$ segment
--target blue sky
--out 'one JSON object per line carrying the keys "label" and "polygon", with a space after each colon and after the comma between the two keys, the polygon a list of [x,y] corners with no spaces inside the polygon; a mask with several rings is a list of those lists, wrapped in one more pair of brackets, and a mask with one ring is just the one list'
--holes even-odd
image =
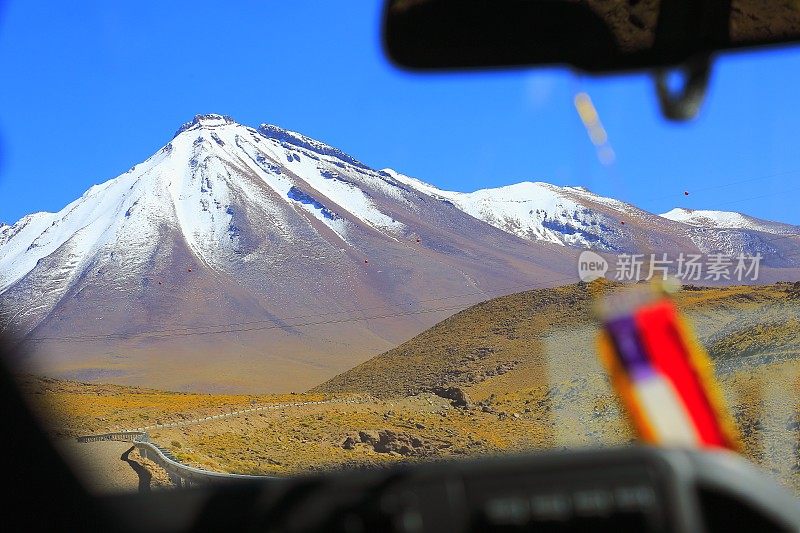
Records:
{"label": "blue sky", "polygon": [[[58,210],[91,186],[120,174],[167,143],[177,127],[198,113],[225,113],[248,125],[270,122],[325,141],[378,168],[388,166],[448,189],[471,190],[529,180],[580,185],[660,213],[676,206],[738,210],[761,217],[799,224],[800,164],[797,135],[800,118],[797,97],[800,80],[800,48],[724,57],[717,63],[707,101],[698,120],[687,124],[669,124],[659,116],[650,79],[643,74],[594,79],[559,69],[452,75],[412,75],[392,69],[379,49],[380,2],[291,1],[156,3],[139,2],[122,8],[110,2],[51,2],[10,0],[0,14],[0,194],[0,220],[9,223],[32,211]],[[597,108],[617,157],[613,165],[601,165],[575,110],[572,97],[579,91],[588,91]]]}

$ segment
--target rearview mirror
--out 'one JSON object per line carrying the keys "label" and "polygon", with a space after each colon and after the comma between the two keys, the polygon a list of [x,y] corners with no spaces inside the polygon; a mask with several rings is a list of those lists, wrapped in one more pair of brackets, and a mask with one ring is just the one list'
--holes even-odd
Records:
{"label": "rearview mirror", "polygon": [[385,48],[390,58],[401,67],[414,70],[453,69],[566,64],[591,73],[647,68],[661,68],[681,64],[692,58],[709,55],[718,50],[800,41],[800,1],[782,2],[759,0],[388,0],[385,11],[384,30]]}
{"label": "rearview mirror", "polygon": [[[400,67],[413,70],[472,69],[564,64],[589,72],[598,73],[651,68],[655,71],[657,95],[663,114],[670,120],[685,120],[695,116],[704,98],[712,54],[721,50],[794,42],[800,40],[800,0],[779,2],[766,0],[387,0],[384,23],[384,45],[389,58]],[[678,67],[683,75],[683,86],[671,89],[667,83],[667,68]]]}

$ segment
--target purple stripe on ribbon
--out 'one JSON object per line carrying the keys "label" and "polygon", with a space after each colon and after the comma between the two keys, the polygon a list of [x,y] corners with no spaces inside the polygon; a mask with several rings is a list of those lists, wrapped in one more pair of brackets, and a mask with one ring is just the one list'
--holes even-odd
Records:
{"label": "purple stripe on ribbon", "polygon": [[655,372],[639,337],[635,320],[632,315],[613,318],[605,324],[619,355],[620,361],[632,380],[637,381],[653,376]]}

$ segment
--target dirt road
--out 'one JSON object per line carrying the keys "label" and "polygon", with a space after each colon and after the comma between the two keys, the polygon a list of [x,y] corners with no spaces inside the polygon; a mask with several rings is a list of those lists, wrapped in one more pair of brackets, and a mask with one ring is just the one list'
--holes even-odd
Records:
{"label": "dirt road", "polygon": [[78,477],[92,494],[106,494],[118,492],[134,492],[138,490],[148,490],[150,482],[149,472],[134,458],[129,457],[125,453],[132,448],[131,443],[125,442],[106,441],[85,443],[79,443],[74,440],[63,440],[57,442],[57,446]]}

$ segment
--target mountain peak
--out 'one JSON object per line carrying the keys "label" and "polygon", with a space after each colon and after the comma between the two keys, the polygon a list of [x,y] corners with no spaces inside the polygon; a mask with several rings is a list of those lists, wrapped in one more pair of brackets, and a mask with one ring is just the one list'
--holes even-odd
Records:
{"label": "mountain peak", "polygon": [[677,207],[669,211],[658,215],[664,218],[693,225],[710,225],[714,227],[745,227],[747,219],[753,218],[738,212],[730,211],[708,210],[702,210]]}
{"label": "mountain peak", "polygon": [[227,115],[213,114],[198,114],[190,121],[183,124],[176,132],[174,136],[175,137],[184,132],[190,130],[203,128],[207,127],[211,128],[231,124],[235,124],[233,118]]}
{"label": "mountain peak", "polygon": [[695,210],[687,208],[676,207],[666,213],[662,213],[660,216],[667,218],[672,218],[670,217],[680,215],[687,214],[692,214]]}
{"label": "mountain peak", "polygon": [[357,167],[364,169],[368,169],[369,167],[339,149],[296,132],[284,129],[274,125],[268,124],[261,124],[258,128],[258,133],[267,138],[276,140],[285,146],[290,145],[312,151],[320,155],[331,156]]}
{"label": "mountain peak", "polygon": [[738,212],[729,211],[692,209],[677,207],[659,216],[671,220],[695,226],[711,227],[721,229],[740,229],[760,231],[769,233],[794,235],[798,234],[798,227],[790,224],[764,220]]}

